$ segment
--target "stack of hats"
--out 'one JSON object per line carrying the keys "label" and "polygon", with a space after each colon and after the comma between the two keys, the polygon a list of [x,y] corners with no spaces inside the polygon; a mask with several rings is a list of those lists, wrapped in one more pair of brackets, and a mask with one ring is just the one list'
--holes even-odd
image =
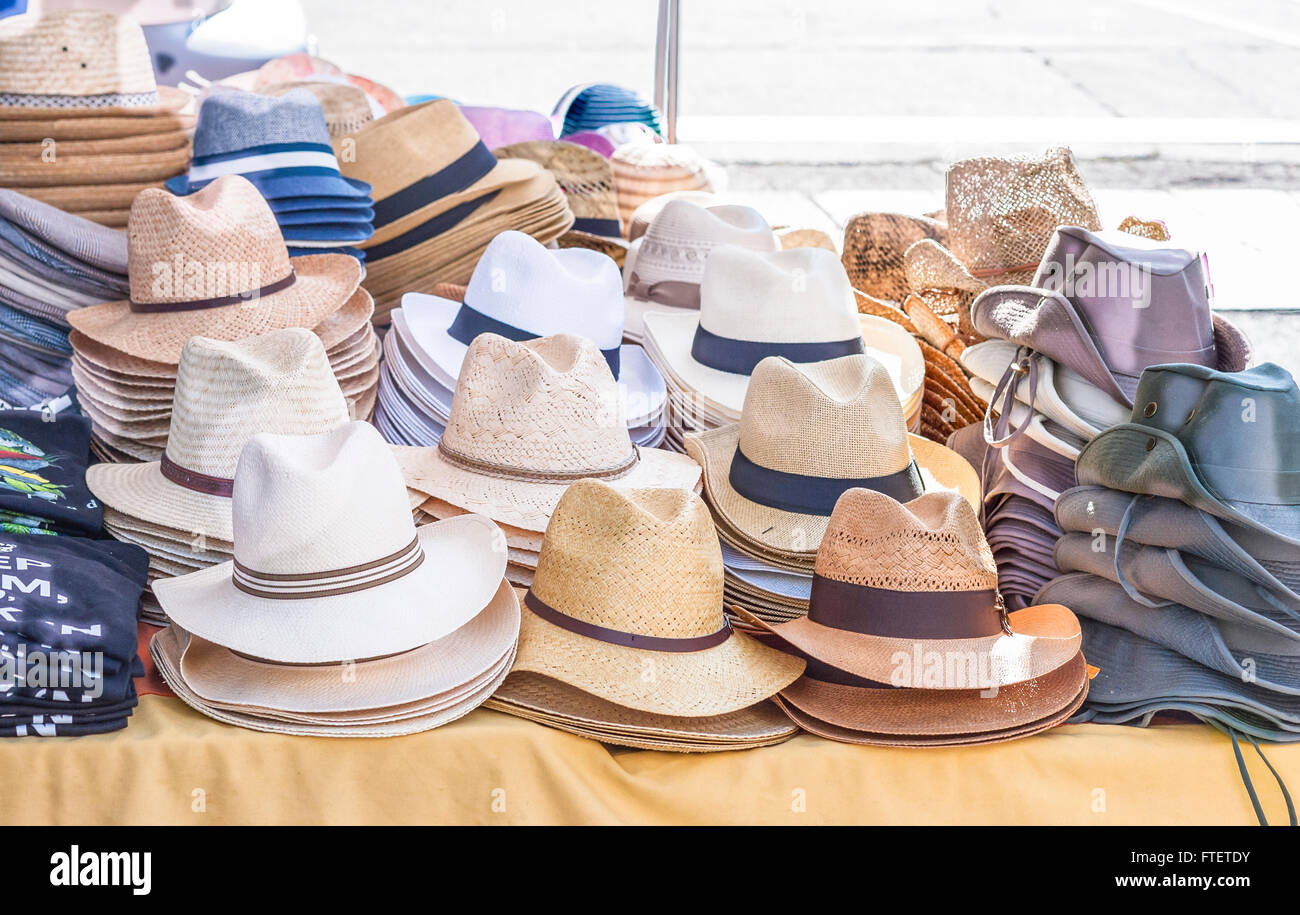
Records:
{"label": "stack of hats", "polygon": [[989,340],[970,347],[961,355],[976,393],[990,402],[985,423],[960,430],[950,441],[984,471],[985,529],[999,559],[1005,594],[1013,606],[1023,605],[1057,573],[1051,554],[1061,533],[1052,516],[1056,497],[1075,484],[1073,467],[1082,447],[1106,428],[1127,419],[1138,377],[1147,366],[1183,362],[1235,371],[1246,367],[1250,349],[1239,331],[1212,311],[1203,256],[1198,252],[1120,232],[1095,232],[1065,225],[1057,229],[1030,284],[991,287],[976,298],[970,310],[977,331]]}
{"label": "stack of hats", "polygon": [[402,307],[392,312],[392,327],[386,335],[375,422],[387,439],[395,444],[437,445],[451,415],[454,390],[470,343],[481,333],[496,333],[517,342],[565,332],[588,336],[602,352],[618,384],[618,393],[634,445],[652,447],[661,443],[666,432],[664,379],[640,346],[622,343],[623,315],[620,275],[614,262],[604,255],[584,249],[551,250],[524,233],[509,231],[498,235],[488,246],[460,300],[415,293],[403,295]]}
{"label": "stack of hats", "polygon": [[523,158],[537,162],[552,173],[564,194],[575,219],[572,229],[557,240],[560,247],[586,247],[607,254],[622,266],[627,247],[624,241],[612,168],[606,158],[588,148],[564,141],[527,141],[508,145],[495,150],[498,158]]}
{"label": "stack of hats", "polygon": [[591,132],[608,125],[631,124],[643,124],[659,136],[663,133],[659,110],[635,91],[611,84],[597,83],[575,85],[566,91],[557,102],[551,116],[561,124],[560,138],[580,132]]}
{"label": "stack of hats", "polygon": [[689,752],[736,750],[775,744],[791,738],[795,731],[768,699],[800,677],[804,663],[731,629],[723,613],[722,563],[709,514],[699,497],[684,489],[620,489],[593,480],[577,482],[564,492],[545,531],[536,578],[524,596],[519,651],[510,675],[488,703],[489,707],[607,743],[649,749]]}
{"label": "stack of hats", "polygon": [[504,529],[511,559],[505,575],[514,583],[528,585],[536,568],[542,534],[566,486],[582,478],[596,478],[621,488],[698,487],[701,467],[683,455],[634,445],[628,433],[622,400],[605,354],[592,341],[567,333],[518,343],[492,332],[475,335],[464,354],[446,429],[435,448],[396,448],[408,486],[429,495],[422,510],[439,519],[473,511],[492,518]]}
{"label": "stack of hats", "polygon": [[485,146],[454,102],[443,99],[403,108],[368,124],[355,135],[354,155],[343,162],[344,175],[373,186],[375,235],[363,245],[367,269],[366,286],[377,301],[375,323],[388,323],[390,313],[405,292],[428,292],[436,282],[465,283],[491,239],[508,228],[522,231],[545,243],[552,241],[571,229],[574,217],[552,174],[534,162],[522,159],[497,159]]}
{"label": "stack of hats", "polygon": [[[666,378],[670,412],[667,446],[682,451],[685,432],[710,430],[739,421],[751,373],[764,357],[781,356],[798,363],[816,362],[865,352],[887,369],[910,427],[921,410],[925,373],[923,359],[912,337],[890,321],[858,313],[843,267],[832,253],[813,247],[768,253],[726,244],[708,250],[698,293],[699,309],[680,308],[645,312],[645,349]],[[693,286],[659,282],[639,294],[663,300],[668,294],[688,304]],[[642,254],[638,253],[631,270],[639,280]]]}
{"label": "stack of hats", "polygon": [[1103,432],[1083,448],[1076,468],[1081,487],[1061,495],[1055,513],[1065,534],[1056,548],[1056,562],[1064,573],[1040,590],[1038,599],[1066,602],[1082,617],[1084,646],[1090,662],[1101,668],[1088,703],[1088,718],[1109,723],[1148,723],[1157,711],[1181,711],[1258,740],[1300,740],[1300,489],[1300,389],[1286,370],[1267,362],[1245,371],[1229,372],[1191,364],[1159,365],[1145,370],[1132,393],[1134,404],[1130,420]]}
{"label": "stack of hats", "polygon": [[1090,691],[1078,620],[1065,605],[1044,604],[1009,613],[999,596],[997,570],[971,504],[953,493],[928,493],[903,505],[883,493],[857,488],[845,491],[836,504],[817,553],[809,615],[774,626],[741,610],[741,616],[785,649],[807,660],[805,675],[779,693],[778,702],[792,720],[810,733],[851,744],[922,747],[988,744],[1028,736],[1058,725],[1078,710]]}
{"label": "stack of hats", "polygon": [[141,192],[132,208],[129,236],[130,300],[92,305],[70,313],[73,371],[80,403],[95,423],[95,450],[107,460],[159,460],[165,449],[180,356],[185,342],[196,334],[227,342],[287,327],[309,327],[320,337],[353,417],[364,418],[372,411],[378,383],[379,343],[369,322],[374,307],[368,293],[359,284],[363,267],[356,259],[335,252],[290,258],[271,209],[254,187],[243,176],[223,176],[190,197],[177,197],[159,188]]}
{"label": "stack of hats", "polygon": [[0,20],[0,186],[20,188],[30,196],[107,226],[124,226],[134,194],[183,171],[190,157],[191,97],[177,89],[157,86],[144,32],[135,21],[91,10],[52,10],[46,13],[21,15]]}
{"label": "stack of hats", "polygon": [[158,599],[175,624],[153,635],[149,650],[167,684],[188,704],[213,719],[260,731],[328,737],[381,737],[425,731],[461,717],[480,705],[504,679],[514,658],[521,618],[517,598],[502,576],[506,560],[499,529],[484,517],[472,516],[414,528],[401,477],[390,450],[370,424],[356,422],[308,437],[262,433],[249,440],[238,462],[232,498],[234,560],[155,585]]}
{"label": "stack of hats", "polygon": [[10,190],[0,189],[0,402],[12,407],[47,405],[57,409],[57,400],[73,387],[66,314],[75,308],[127,294],[127,236]]}
{"label": "stack of hats", "polygon": [[372,236],[374,213],[369,184],[341,176],[322,106],[314,94],[305,89],[297,89],[277,97],[230,90],[219,91],[207,97],[200,105],[192,159],[188,172],[165,183],[174,194],[189,195],[224,175],[243,175],[269,202],[291,256],[331,252],[351,254],[360,259],[364,257],[356,247]]}
{"label": "stack of hats", "polygon": [[806,614],[816,553],[839,494],[852,487],[867,487],[904,502],[937,489],[955,489],[975,506],[979,501],[979,482],[973,467],[943,446],[908,432],[893,384],[883,366],[863,354],[809,364],[797,364],[778,357],[766,357],[754,371],[739,423],[686,437],[687,453],[703,466],[704,494],[715,517],[723,551],[728,603],[740,606],[761,618],[779,622]]}
{"label": "stack of hats", "polygon": [[[105,530],[116,539],[141,545],[149,554],[149,582],[195,571],[233,558],[231,500],[236,465],[243,445],[260,432],[304,435],[327,431],[349,422],[348,409],[319,338],[304,328],[288,328],[231,342],[193,336],[182,349],[165,452],[159,461],[140,463],[101,463],[89,468],[86,482],[103,508]],[[165,622],[151,601],[145,601],[145,616],[155,622]]]}
{"label": "stack of hats", "polygon": [[639,206],[655,197],[678,191],[722,191],[725,186],[725,174],[720,167],[703,157],[690,147],[674,144],[629,143],[618,147],[610,158],[616,187],[621,218],[624,226],[630,225],[632,215]]}
{"label": "stack of hats", "polygon": [[90,425],[82,416],[12,409],[0,416],[0,570],[5,578],[5,610],[0,616],[0,666],[6,673],[0,681],[0,736],[71,736],[111,731],[124,727],[137,701],[132,678],[144,673],[137,654],[136,619],[148,559],[138,547],[100,540],[102,511],[86,486],[85,473],[89,457]]}

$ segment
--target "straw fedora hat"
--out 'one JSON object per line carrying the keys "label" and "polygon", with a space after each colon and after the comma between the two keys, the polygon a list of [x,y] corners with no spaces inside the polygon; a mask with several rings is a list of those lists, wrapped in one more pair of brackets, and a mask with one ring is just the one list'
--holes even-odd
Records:
{"label": "straw fedora hat", "polygon": [[355,258],[341,254],[318,254],[290,259],[273,213],[257,190],[244,177],[223,176],[189,197],[177,197],[156,188],[142,192],[133,203],[128,231],[131,300],[92,305],[69,313],[69,324],[86,337],[132,357],[176,365],[185,342],[195,334],[229,341],[286,327],[315,327],[346,304],[360,284],[361,265]]}
{"label": "straw fedora hat", "polygon": [[[156,581],[153,592],[165,613],[186,630],[232,650],[272,661],[315,663],[380,657],[424,645],[457,630],[489,604],[503,577],[505,566],[504,536],[487,518],[469,515],[415,529],[399,468],[389,447],[369,423],[355,422],[310,437],[259,433],[246,444],[236,469],[232,500],[234,560],[178,578]],[[437,594],[436,611],[429,595]]]}
{"label": "straw fedora hat", "polygon": [[306,90],[316,97],[322,108],[328,131],[337,152],[339,148],[339,139],[353,134],[375,119],[375,112],[365,91],[358,86],[349,84],[307,80],[291,80],[256,88],[257,93],[274,96],[281,96],[298,89]]}
{"label": "straw fedora hat", "polygon": [[[868,705],[883,710],[929,700],[941,709],[945,692],[954,691],[953,701],[965,702],[967,691],[1009,687],[1043,678],[1071,662],[1080,653],[1080,625],[1072,612],[1060,605],[1040,605],[1008,613],[999,595],[996,565],[973,508],[955,493],[927,493],[905,504],[873,490],[851,489],[840,498],[818,552],[808,616],[773,626],[740,610],[743,619],[775,635],[796,652],[817,662],[808,675],[833,682],[844,674],[894,689],[876,690]],[[1083,670],[1076,671],[1076,680],[1059,694],[1059,702],[1028,695],[1023,698],[1040,703],[1036,709],[1023,709],[1024,720],[1005,722],[1005,726],[1023,724],[1058,710],[1075,697],[1083,686]],[[880,730],[864,721],[852,725],[865,730]]]}
{"label": "straw fedora hat", "polygon": [[493,150],[498,159],[526,159],[534,161],[551,172],[564,193],[575,218],[571,231],[605,239],[616,239],[622,245],[622,228],[612,170],[608,160],[598,153],[585,147],[562,141],[530,140],[507,145]]}
{"label": "straw fedora hat", "polygon": [[781,245],[765,219],[757,210],[742,206],[703,206],[689,200],[676,198],[668,201],[649,224],[643,235],[631,243],[624,269],[626,319],[626,332],[630,339],[639,339],[644,332],[644,315],[647,311],[698,310],[700,306],[700,288],[709,252],[720,245],[733,245],[768,253],[780,250]]}
{"label": "straw fedora hat", "polygon": [[905,502],[935,488],[956,489],[973,507],[980,504],[979,480],[974,468],[948,448],[907,432],[901,405],[887,371],[869,356],[859,355],[802,365],[769,356],[755,370],[739,423],[685,437],[687,453],[703,466],[704,492],[720,523],[748,541],[783,554],[815,554],[839,495],[853,487],[870,487]]}
{"label": "straw fedora hat", "polygon": [[700,467],[688,457],[659,450],[638,448],[630,440],[618,387],[600,350],[591,341],[568,333],[518,343],[492,333],[478,335],[470,344],[461,369],[446,430],[436,448],[395,448],[409,485],[426,494],[526,530],[543,531],[566,487],[582,477],[601,478],[621,488],[681,487],[689,490],[698,485]]}
{"label": "straw fedora hat", "polygon": [[[719,715],[757,704],[797,679],[803,663],[731,630],[723,614],[723,563],[709,512],[699,497],[684,489],[616,489],[593,479],[571,485],[557,506],[545,533],[535,578],[525,598],[519,651],[513,668],[554,678],[605,700],[643,712],[679,716]],[[656,676],[644,676],[649,665]]]}
{"label": "straw fedora hat", "polygon": [[171,528],[185,528],[226,541],[232,540],[231,499],[235,469],[243,445],[258,432],[304,435],[327,431],[348,422],[348,408],[319,338],[308,329],[290,328],[229,343],[195,336],[185,344],[180,361],[166,449],[161,462],[96,465],[88,470],[87,483],[99,501],[123,513]]}

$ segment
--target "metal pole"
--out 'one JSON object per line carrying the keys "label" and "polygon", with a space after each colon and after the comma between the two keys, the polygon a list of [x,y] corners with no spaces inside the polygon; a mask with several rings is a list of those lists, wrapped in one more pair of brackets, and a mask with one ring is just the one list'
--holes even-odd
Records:
{"label": "metal pole", "polygon": [[660,111],[664,110],[664,97],[667,80],[667,69],[670,11],[672,0],[659,0],[656,40],[654,86],[653,99],[655,105]]}
{"label": "metal pole", "polygon": [[666,92],[667,96],[666,121],[667,139],[669,143],[677,143],[676,126],[677,116],[679,51],[680,13],[681,0],[665,0],[671,5]]}

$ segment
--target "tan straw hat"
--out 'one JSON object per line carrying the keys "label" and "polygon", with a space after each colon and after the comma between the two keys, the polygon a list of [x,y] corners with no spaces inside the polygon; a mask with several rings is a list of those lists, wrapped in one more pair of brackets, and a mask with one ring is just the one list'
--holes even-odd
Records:
{"label": "tan straw hat", "polygon": [[130,300],[88,306],[69,313],[69,323],[84,336],[129,356],[176,365],[185,342],[196,334],[229,341],[286,327],[315,327],[348,302],[360,283],[361,267],[355,258],[342,254],[318,254],[290,259],[273,212],[257,190],[242,176],[222,176],[189,197],[177,197],[158,189],[143,190],[132,205],[128,231]]}
{"label": "tan straw hat", "polygon": [[723,565],[709,512],[699,497],[684,489],[617,489],[590,479],[569,486],[548,525],[534,581],[525,599],[519,649],[514,669],[544,675],[626,708],[662,715],[711,717],[759,704],[800,676],[802,662],[730,629],[723,614]]}
{"label": "tan straw hat", "polygon": [[575,217],[575,221],[571,231],[601,238],[622,240],[622,229],[612,169],[608,159],[590,148],[565,141],[530,140],[507,145],[493,150],[498,159],[526,159],[536,162],[551,172],[562,190]]}
{"label": "tan straw hat", "polygon": [[243,445],[259,432],[305,435],[326,431],[349,422],[347,406],[319,338],[307,329],[289,328],[229,343],[195,336],[185,344],[180,362],[166,450],[161,462],[93,465],[87,472],[87,484],[98,500],[118,511],[154,523],[228,541],[232,539],[231,500],[235,470]]}
{"label": "tan straw hat", "polygon": [[324,113],[328,132],[336,144],[336,152],[340,151],[337,139],[354,134],[367,124],[374,120],[374,113],[367,95],[360,87],[350,84],[302,80],[294,80],[257,88],[257,93],[275,96],[279,96],[298,88],[305,89],[314,95],[320,103]]}
{"label": "tan straw hat", "polygon": [[839,495],[852,487],[870,487],[905,502],[934,489],[954,489],[974,507],[981,503],[977,471],[956,452],[907,431],[901,406],[889,375],[879,363],[864,354],[799,365],[775,356],[763,360],[755,370],[739,423],[685,437],[687,452],[704,466],[704,491],[725,538],[793,563],[810,567]]}
{"label": "tan straw hat", "polygon": [[355,422],[309,437],[260,433],[245,445],[236,469],[232,500],[234,561],[154,584],[156,598],[168,616],[188,631],[237,652],[272,661],[314,663],[374,658],[412,649],[449,635],[479,614],[500,587],[506,564],[504,536],[490,520],[472,514],[415,529],[402,476],[389,447],[369,423]]}
{"label": "tan straw hat", "polygon": [[565,489],[573,482],[588,477],[599,478],[619,487],[697,487],[700,467],[688,457],[655,449],[637,448],[630,439],[618,386],[603,355],[594,342],[566,333],[518,343],[487,332],[473,339],[464,357],[445,432],[436,448],[396,448],[408,485],[433,497],[526,530],[543,531]]}

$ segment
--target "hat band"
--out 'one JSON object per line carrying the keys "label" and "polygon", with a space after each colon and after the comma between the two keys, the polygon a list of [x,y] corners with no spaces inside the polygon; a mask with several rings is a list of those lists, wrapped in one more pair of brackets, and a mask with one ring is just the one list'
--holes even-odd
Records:
{"label": "hat band", "polygon": [[233,480],[203,474],[176,464],[164,452],[160,464],[160,470],[163,477],[184,488],[204,494],[228,498],[233,496]]}
{"label": "hat band", "polygon": [[[452,338],[467,346],[479,335],[485,333],[493,333],[516,342],[538,339],[541,335],[501,321],[475,309],[467,303],[463,302],[447,332]],[[601,350],[615,378],[619,378],[620,366],[620,345],[615,347]]]}
{"label": "hat band", "polygon": [[972,277],[984,279],[1007,273],[1032,271],[1036,271],[1040,266],[1037,262],[1032,264],[1027,264],[1003,266],[990,268],[970,269],[968,271]]}
{"label": "hat band", "polygon": [[481,207],[490,202],[500,193],[500,188],[483,196],[456,206],[432,218],[426,222],[384,243],[364,248],[367,262],[375,261],[402,252],[455,227]]}
{"label": "hat band", "polygon": [[839,497],[850,488],[863,488],[882,493],[901,503],[913,500],[924,492],[924,486],[914,458],[902,470],[882,476],[859,478],[840,478],[805,475],[776,470],[759,465],[748,458],[738,446],[732,460],[728,476],[731,487],[742,496],[756,503],[782,511],[829,517]]}
{"label": "hat band", "polygon": [[327,145],[300,143],[271,144],[230,153],[224,153],[207,156],[195,156],[188,173],[189,182],[206,182],[222,176],[234,174],[245,175],[261,172],[305,168],[323,169],[336,175],[340,173],[338,163],[332,148]]}
{"label": "hat band", "polygon": [[258,289],[221,297],[173,302],[141,303],[133,299],[129,301],[130,311],[140,313],[158,313],[200,310],[236,305],[250,302],[283,290],[293,285],[296,279],[295,269],[291,265],[289,272],[284,278]]}
{"label": "hat band", "polygon": [[794,363],[812,363],[865,352],[861,336],[839,341],[796,343],[763,342],[735,339],[714,334],[700,325],[696,329],[691,352],[695,361],[708,367],[731,374],[750,375],[761,360],[770,356],[783,357]]}
{"label": "hat band", "polygon": [[256,571],[244,565],[236,558],[233,563],[232,582],[237,589],[254,596],[269,599],[314,599],[364,591],[397,580],[411,573],[423,563],[425,556],[417,534],[408,545],[386,556],[370,562],[325,572],[297,574],[276,574]]}
{"label": "hat band", "polygon": [[71,110],[121,108],[145,108],[158,106],[160,102],[158,92],[156,90],[140,93],[111,93],[96,95],[70,95],[7,93],[0,93],[0,107],[32,109]]}
{"label": "hat band", "polygon": [[[828,578],[813,573],[808,617],[810,621],[829,628],[884,638],[913,639],[964,639],[983,638],[1011,633],[1004,605],[997,589],[957,591],[928,590],[912,592],[877,588]],[[900,556],[900,561],[907,562],[907,556]]]}
{"label": "hat band", "polygon": [[598,236],[613,238],[621,237],[622,232],[620,222],[616,219],[607,219],[582,217],[575,220],[571,230],[579,231]]}
{"label": "hat band", "polygon": [[639,449],[633,444],[631,457],[619,466],[604,470],[587,470],[572,472],[531,471],[477,460],[462,454],[447,446],[445,434],[437,446],[439,455],[449,462],[472,472],[504,479],[526,482],[558,483],[589,479],[617,479],[629,473],[639,460]]}
{"label": "hat band", "polygon": [[641,281],[634,271],[627,292],[633,299],[685,309],[699,310],[700,305],[700,284],[683,281],[663,281],[652,283]]}
{"label": "hat band", "polygon": [[467,188],[488,174],[499,162],[481,140],[467,152],[442,169],[380,200],[376,200],[374,206],[374,226],[377,230],[396,220],[415,212],[427,205]]}
{"label": "hat band", "polygon": [[530,589],[525,596],[525,605],[534,613],[547,622],[573,633],[618,646],[659,652],[680,653],[696,652],[715,647],[726,641],[732,635],[732,630],[725,617],[722,628],[705,636],[682,638],[659,637],[626,632],[605,627],[572,617],[546,604]]}

